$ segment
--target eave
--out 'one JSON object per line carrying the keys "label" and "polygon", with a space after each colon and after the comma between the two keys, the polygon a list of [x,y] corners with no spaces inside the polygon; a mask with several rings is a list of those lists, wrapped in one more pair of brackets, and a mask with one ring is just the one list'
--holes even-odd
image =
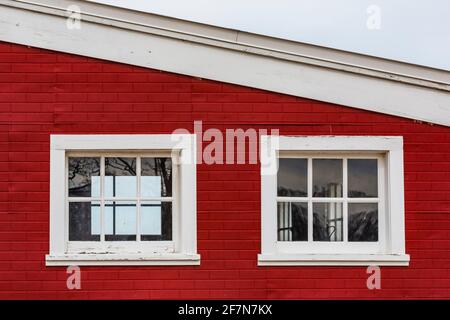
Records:
{"label": "eave", "polygon": [[[450,126],[450,72],[411,64],[275,38],[182,20],[85,1],[47,0],[23,1],[0,0],[0,40],[4,41],[107,60],[251,87],[353,107],[443,125]],[[81,29],[66,28],[67,8],[75,3],[81,10]]]}

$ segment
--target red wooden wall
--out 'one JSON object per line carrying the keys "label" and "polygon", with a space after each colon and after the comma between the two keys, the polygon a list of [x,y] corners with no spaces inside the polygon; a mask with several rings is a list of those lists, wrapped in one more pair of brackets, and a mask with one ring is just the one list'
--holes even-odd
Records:
{"label": "red wooden wall", "polygon": [[[152,298],[253,298],[257,299],[342,298],[450,298],[450,128],[422,123],[407,119],[190,77],[0,42],[0,299],[30,298],[107,299]],[[365,267],[256,267],[256,261],[260,246],[260,181],[258,165],[198,165],[198,248],[202,258],[200,267],[82,267],[81,290],[67,290],[66,285],[67,274],[64,267],[45,267],[44,257],[48,250],[49,228],[49,133],[169,133],[178,128],[193,129],[193,120],[203,120],[203,128],[255,128],[280,129],[280,134],[313,135],[403,135],[405,144],[406,248],[412,259],[409,267],[382,267],[382,290],[368,290],[366,286],[367,275]]]}

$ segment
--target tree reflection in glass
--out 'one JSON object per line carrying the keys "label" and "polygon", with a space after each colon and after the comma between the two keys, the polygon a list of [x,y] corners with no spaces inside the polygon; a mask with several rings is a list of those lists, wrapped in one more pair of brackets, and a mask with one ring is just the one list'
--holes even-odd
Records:
{"label": "tree reflection in glass", "polygon": [[374,242],[378,241],[378,203],[348,203],[348,241],[363,241]]}
{"label": "tree reflection in glass", "polygon": [[68,163],[68,187],[69,197],[100,197],[100,182],[99,178],[100,172],[100,158],[94,157],[70,157]]}

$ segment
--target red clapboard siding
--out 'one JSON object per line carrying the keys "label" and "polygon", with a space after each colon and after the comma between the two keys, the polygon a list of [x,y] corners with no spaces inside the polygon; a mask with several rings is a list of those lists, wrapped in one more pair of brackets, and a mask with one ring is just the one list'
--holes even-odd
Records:
{"label": "red clapboard siding", "polygon": [[[253,298],[260,299],[340,298],[361,299],[386,298],[450,298],[450,128],[331,104],[196,78],[5,43],[0,43],[0,299],[122,299]],[[367,276],[365,267],[256,267],[256,260],[260,247],[260,178],[258,165],[198,165],[198,248],[202,258],[200,267],[82,267],[82,289],[71,291],[66,288],[66,270],[62,267],[45,267],[44,256],[48,251],[49,227],[49,133],[169,133],[178,128],[193,130],[193,120],[203,120],[203,128],[280,129],[281,134],[310,135],[404,135],[405,153],[406,245],[411,258],[410,267],[382,267],[382,290],[367,290],[366,285]]]}

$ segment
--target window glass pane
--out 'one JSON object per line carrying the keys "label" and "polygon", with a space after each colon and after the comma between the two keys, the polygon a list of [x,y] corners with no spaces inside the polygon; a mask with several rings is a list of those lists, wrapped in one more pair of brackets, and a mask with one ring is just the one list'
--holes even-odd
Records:
{"label": "window glass pane", "polygon": [[342,203],[330,202],[332,203],[313,203],[313,241],[343,241],[343,209]]}
{"label": "window glass pane", "polygon": [[307,203],[289,202],[278,202],[278,241],[308,241],[308,220]]}
{"label": "window glass pane", "polygon": [[374,242],[378,241],[378,203],[348,203],[348,241],[369,241]]}
{"label": "window glass pane", "polygon": [[342,197],[343,166],[342,159],[313,159],[313,197]]}
{"label": "window glass pane", "polygon": [[377,159],[348,159],[348,193],[349,197],[377,197],[378,193],[378,182],[377,175],[378,177]]}
{"label": "window glass pane", "polygon": [[136,158],[110,157],[105,159],[105,197],[136,197]]}
{"label": "window glass pane", "polygon": [[69,241],[100,241],[100,202],[96,201],[91,202],[69,202]]}
{"label": "window glass pane", "polygon": [[307,196],[307,159],[302,159],[280,158],[279,161],[279,166],[277,180],[278,178],[278,196],[305,197]]}
{"label": "window glass pane", "polygon": [[136,240],[136,221],[137,217],[136,206],[136,202],[116,201],[107,201],[105,204],[105,241],[132,241]]}
{"label": "window glass pane", "polygon": [[68,179],[69,197],[100,197],[100,182],[99,178],[100,170],[100,158],[86,157],[69,157],[68,164]]}
{"label": "window glass pane", "polygon": [[161,197],[172,196],[172,163],[171,158],[141,158],[141,197]]}
{"label": "window glass pane", "polygon": [[151,241],[172,240],[172,203],[168,202],[160,202],[155,201],[151,202],[145,202],[141,203],[140,211],[141,217],[141,241]]}

